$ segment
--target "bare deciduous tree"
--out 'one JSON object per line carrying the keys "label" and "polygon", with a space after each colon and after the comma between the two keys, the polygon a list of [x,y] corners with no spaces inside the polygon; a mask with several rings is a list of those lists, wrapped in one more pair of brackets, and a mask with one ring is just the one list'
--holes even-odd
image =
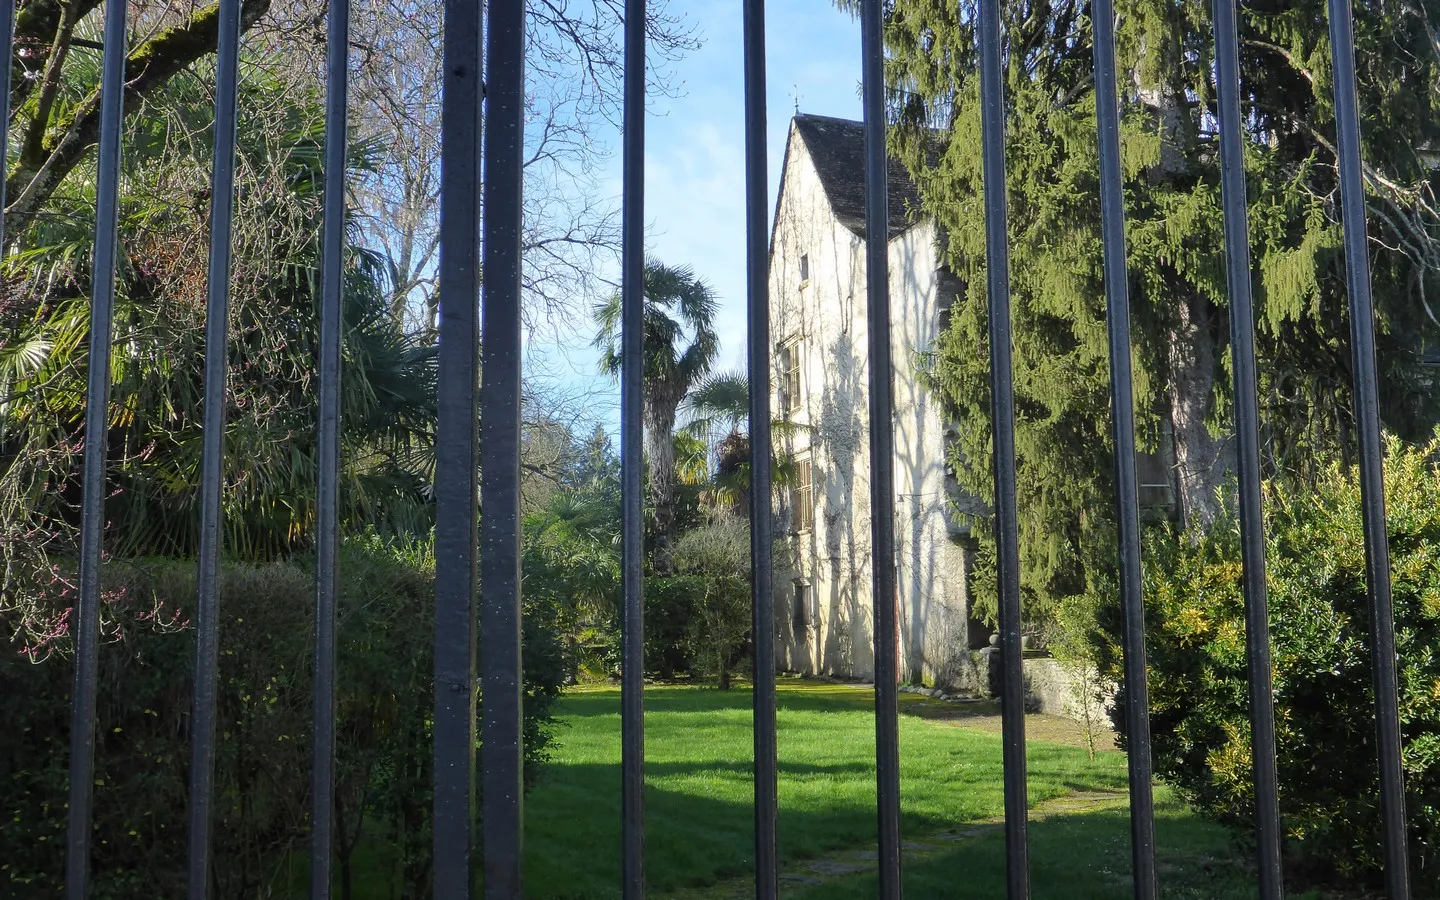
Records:
{"label": "bare deciduous tree", "polygon": [[[529,7],[524,288],[531,323],[560,321],[553,314],[593,295],[604,258],[618,241],[614,199],[605,197],[599,178],[608,153],[605,134],[617,124],[623,75],[623,7],[619,0],[592,0],[588,3],[532,0]],[[437,264],[442,0],[356,0],[351,17],[351,125],[354,139],[365,144],[374,165],[352,184],[352,210],[364,244],[384,258],[394,311],[417,328],[433,331],[436,313],[434,270]],[[99,0],[20,0],[12,55],[11,128],[18,154],[6,174],[8,241],[20,236],[97,142],[99,117]],[[139,1],[130,3],[131,33],[127,49],[126,110],[129,115],[176,74],[214,55],[219,3]],[[242,15],[247,47],[306,89],[323,85],[327,4],[321,0],[244,0]],[[652,3],[647,28],[652,94],[669,91],[668,64],[697,44],[691,29],[660,2]]]}

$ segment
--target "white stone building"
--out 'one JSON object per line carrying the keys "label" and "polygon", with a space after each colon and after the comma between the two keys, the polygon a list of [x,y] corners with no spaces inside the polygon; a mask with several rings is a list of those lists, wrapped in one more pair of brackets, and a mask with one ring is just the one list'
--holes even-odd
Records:
{"label": "white stone building", "polygon": [[[859,122],[797,114],[790,128],[771,241],[770,301],[772,318],[774,409],[800,427],[780,442],[798,461],[798,479],[782,509],[779,527],[790,534],[794,551],[793,579],[776,584],[787,602],[776,604],[786,621],[778,625],[780,664],[792,671],[870,678],[874,675],[864,196],[862,127]],[[897,559],[885,562],[898,567],[901,677],[957,687],[974,685],[971,648],[989,636],[970,621],[969,570],[973,557],[968,534],[954,523],[951,500],[955,482],[946,474],[946,420],[936,399],[924,387],[918,373],[935,341],[957,283],[939,264],[935,222],[917,214],[918,197],[902,166],[892,159],[889,174],[889,276],[892,331]]]}

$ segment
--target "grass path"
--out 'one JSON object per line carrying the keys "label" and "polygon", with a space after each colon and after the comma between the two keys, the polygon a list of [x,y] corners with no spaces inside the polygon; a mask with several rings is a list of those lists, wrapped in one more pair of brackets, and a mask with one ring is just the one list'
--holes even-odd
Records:
{"label": "grass path", "polygon": [[[864,876],[873,871],[877,862],[877,852],[870,846],[828,853],[817,857],[793,862],[780,872],[780,883],[786,894],[793,894],[797,888],[808,892],[820,887],[835,887],[854,876]],[[902,840],[902,865],[907,868],[918,863],[926,863],[953,851],[958,843],[973,841],[1000,833],[1004,824],[1004,818],[993,816],[970,824],[953,826],[937,832],[923,834]],[[1077,814],[1104,808],[1125,807],[1125,794],[1113,792],[1086,792],[1068,795],[1041,803],[1030,810],[1030,821],[1041,821],[1055,815]],[[754,880],[748,876],[728,880],[711,887],[685,891],[675,896],[677,900],[747,900],[754,895]]]}
{"label": "grass path", "polygon": [[[753,895],[753,832],[750,692],[661,685],[647,687],[647,872],[650,897],[683,900],[734,900]],[[780,762],[780,849],[786,900],[857,900],[876,896],[873,871],[874,809],[873,694],[855,687],[783,678],[777,695]],[[1003,898],[1002,764],[994,710],[902,694],[900,723],[902,831],[907,842],[904,873],[909,898]],[[527,897],[548,900],[608,900],[619,896],[619,691],[608,686],[579,688],[562,699],[558,749],[541,782],[526,800]],[[1034,896],[1082,900],[1127,897],[1130,853],[1124,755],[1110,749],[1089,757],[1077,726],[1038,718],[1027,746]],[[1157,840],[1165,897],[1225,900],[1254,896],[1225,832],[1198,819],[1163,789],[1158,791]]]}

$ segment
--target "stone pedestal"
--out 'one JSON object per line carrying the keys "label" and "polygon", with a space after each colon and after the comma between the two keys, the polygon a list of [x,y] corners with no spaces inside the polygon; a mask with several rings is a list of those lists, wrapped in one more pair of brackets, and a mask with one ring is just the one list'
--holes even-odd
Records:
{"label": "stone pedestal", "polygon": [[1000,696],[1003,689],[1003,673],[1000,649],[994,645],[980,649],[979,654],[981,660],[980,671],[982,675],[979,692],[983,698],[992,699]]}

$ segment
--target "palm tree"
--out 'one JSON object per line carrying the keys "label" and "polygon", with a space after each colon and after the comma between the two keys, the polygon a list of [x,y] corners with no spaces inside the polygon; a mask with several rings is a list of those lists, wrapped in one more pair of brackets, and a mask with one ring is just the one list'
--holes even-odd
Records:
{"label": "palm tree", "polygon": [[[200,458],[205,320],[208,144],[195,138],[214,118],[204,72],[173,77],[128,124],[126,189],[121,198],[121,261],[117,281],[107,490],[107,550],[122,555],[192,555],[198,542],[195,482]],[[314,383],[324,106],[313,92],[288,85],[258,66],[244,84],[252,103],[240,119],[229,350],[224,526],[226,551],[250,559],[280,556],[308,545],[314,522],[317,412]],[[15,235],[17,249],[4,262],[5,295],[0,307],[0,363],[0,561],[34,557],[45,541],[63,549],[75,539],[88,355],[89,267],[93,236],[93,179],[74,177],[55,191],[28,228]],[[383,530],[422,531],[429,527],[434,407],[434,350],[416,342],[389,316],[378,259],[352,244],[345,273],[341,494],[345,524],[375,524]],[[355,170],[368,165],[367,148],[357,144],[348,163]]]}
{"label": "palm tree", "polygon": [[[708,452],[713,446],[716,459],[714,473],[711,477],[715,502],[727,505],[748,516],[751,463],[751,443],[748,431],[750,387],[747,374],[741,371],[715,373],[697,385],[685,399],[683,406],[690,419],[681,431],[692,439],[702,441]],[[796,467],[792,456],[772,448],[772,484],[775,489],[783,488],[793,480]],[[772,419],[771,425],[772,436],[781,437],[794,433],[800,426],[786,419]]]}
{"label": "palm tree", "polygon": [[[670,551],[675,539],[675,494],[676,478],[673,435],[678,407],[691,390],[711,369],[719,350],[719,339],[712,325],[718,304],[714,291],[689,268],[668,266],[652,260],[644,266],[644,342],[643,347],[644,419],[649,470],[649,494],[654,513],[655,566],[668,572]],[[621,370],[621,298],[617,294],[596,308],[595,315],[600,329],[594,343],[602,352],[601,369],[617,378]]]}
{"label": "palm tree", "polygon": [[549,590],[577,612],[593,618],[603,618],[616,612],[615,603],[620,581],[619,528],[610,491],[603,485],[589,485],[581,488],[557,491],[538,509],[526,515],[523,520],[525,575],[528,589]]}
{"label": "palm tree", "polygon": [[746,428],[749,417],[749,383],[747,374],[742,369],[712,374],[695,386],[684,400],[684,411],[689,416],[685,431],[713,444],[728,434],[742,431]]}

